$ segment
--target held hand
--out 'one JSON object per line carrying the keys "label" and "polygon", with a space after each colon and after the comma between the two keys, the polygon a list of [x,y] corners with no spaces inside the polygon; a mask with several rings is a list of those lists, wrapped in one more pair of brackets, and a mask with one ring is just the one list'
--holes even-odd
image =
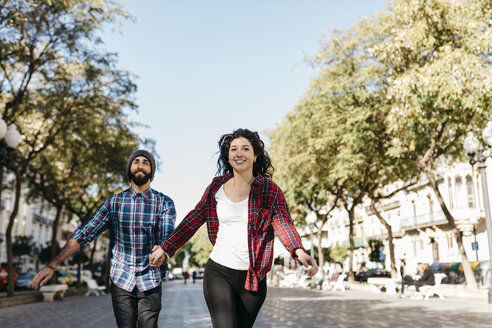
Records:
{"label": "held hand", "polygon": [[43,269],[39,271],[33,279],[32,282],[32,288],[37,289],[41,286],[45,285],[52,277],[54,273],[53,269],[49,267],[44,267]]}
{"label": "held hand", "polygon": [[156,245],[152,248],[152,252],[149,256],[149,260],[151,268],[157,268],[161,266],[166,260],[166,256],[164,251],[160,246]]}
{"label": "held hand", "polygon": [[312,276],[316,274],[318,271],[318,267],[315,259],[307,254],[301,249],[296,249],[296,254],[300,262],[307,268],[307,267],[311,266],[311,267],[308,271],[308,276]]}

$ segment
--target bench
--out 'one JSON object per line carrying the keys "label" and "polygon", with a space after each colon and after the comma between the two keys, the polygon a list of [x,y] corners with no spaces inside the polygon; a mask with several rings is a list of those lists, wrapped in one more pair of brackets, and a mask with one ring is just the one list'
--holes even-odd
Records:
{"label": "bench", "polygon": [[434,275],[435,280],[435,284],[433,285],[425,285],[421,287],[420,286],[420,291],[422,295],[423,295],[425,300],[428,300],[430,296],[437,295],[440,299],[444,299],[441,290],[440,292],[440,287],[442,280],[447,276],[443,273],[438,273]]}
{"label": "bench", "polygon": [[372,290],[375,293],[381,293],[383,286],[385,289],[387,294],[395,295],[397,291],[397,282],[396,280],[392,278],[382,277],[370,277],[367,281],[370,286],[371,284]]}
{"label": "bench", "polygon": [[99,296],[99,293],[100,291],[103,296],[105,293],[106,287],[104,286],[99,286],[95,280],[93,279],[86,279],[86,283],[88,288],[88,290],[85,295],[85,296],[89,296],[92,292],[93,293],[97,296]]}
{"label": "bench", "polygon": [[57,284],[55,285],[48,285],[40,287],[40,291],[41,291],[43,295],[44,301],[50,301],[50,302],[54,301],[56,295],[57,298],[63,299],[65,291],[69,288],[66,284]]}
{"label": "bench", "polygon": [[337,281],[335,282],[330,282],[330,285],[333,286],[332,292],[333,291],[337,291],[335,290],[340,289],[340,291],[345,291],[345,288],[343,284],[345,277],[346,279],[347,274],[345,273],[341,273],[338,277]]}

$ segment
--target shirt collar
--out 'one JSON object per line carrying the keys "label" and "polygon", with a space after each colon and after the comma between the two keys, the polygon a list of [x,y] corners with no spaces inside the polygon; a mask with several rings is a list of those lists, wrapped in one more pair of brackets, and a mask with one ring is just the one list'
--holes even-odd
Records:
{"label": "shirt collar", "polygon": [[[252,186],[261,186],[264,179],[266,179],[260,174],[258,172],[252,183]],[[225,183],[226,182],[233,177],[233,174],[224,174],[226,175],[222,176],[221,183]]]}
{"label": "shirt collar", "polygon": [[146,190],[141,193],[136,192],[132,187],[129,188],[131,196],[133,199],[139,195],[146,199],[149,198],[152,193],[152,189],[150,187],[146,189]]}

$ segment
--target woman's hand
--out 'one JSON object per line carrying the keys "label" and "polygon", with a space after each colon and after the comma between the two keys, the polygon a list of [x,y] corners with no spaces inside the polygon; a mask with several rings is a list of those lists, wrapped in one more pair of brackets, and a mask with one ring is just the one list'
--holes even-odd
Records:
{"label": "woman's hand", "polygon": [[304,250],[300,249],[296,249],[295,253],[297,256],[299,261],[307,268],[311,265],[311,267],[308,271],[308,276],[312,276],[316,274],[318,271],[318,267],[315,259],[307,254]]}
{"label": "woman's hand", "polygon": [[152,250],[152,252],[149,256],[149,262],[151,267],[153,268],[157,268],[164,264],[167,259],[167,257],[163,249],[159,245],[155,245]]}

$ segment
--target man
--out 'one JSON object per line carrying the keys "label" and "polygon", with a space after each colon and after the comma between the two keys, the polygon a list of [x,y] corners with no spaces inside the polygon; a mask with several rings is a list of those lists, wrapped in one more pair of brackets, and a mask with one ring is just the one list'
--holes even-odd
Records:
{"label": "man", "polygon": [[150,152],[143,150],[136,150],[128,159],[126,171],[131,184],[130,188],[107,199],[105,203],[97,210],[93,217],[87,224],[76,229],[59,254],[38,273],[33,280],[32,285],[35,289],[49,281],[58,265],[70,256],[82,246],[92,241],[106,229],[110,229],[111,247],[112,252],[110,277],[113,308],[118,327],[141,327],[157,327],[158,316],[161,309],[161,281],[167,269],[167,264],[162,273],[160,268],[166,261],[166,255],[159,245],[173,232],[176,213],[173,201],[165,195],[150,188],[150,183],[154,177],[155,169],[155,160]]}

